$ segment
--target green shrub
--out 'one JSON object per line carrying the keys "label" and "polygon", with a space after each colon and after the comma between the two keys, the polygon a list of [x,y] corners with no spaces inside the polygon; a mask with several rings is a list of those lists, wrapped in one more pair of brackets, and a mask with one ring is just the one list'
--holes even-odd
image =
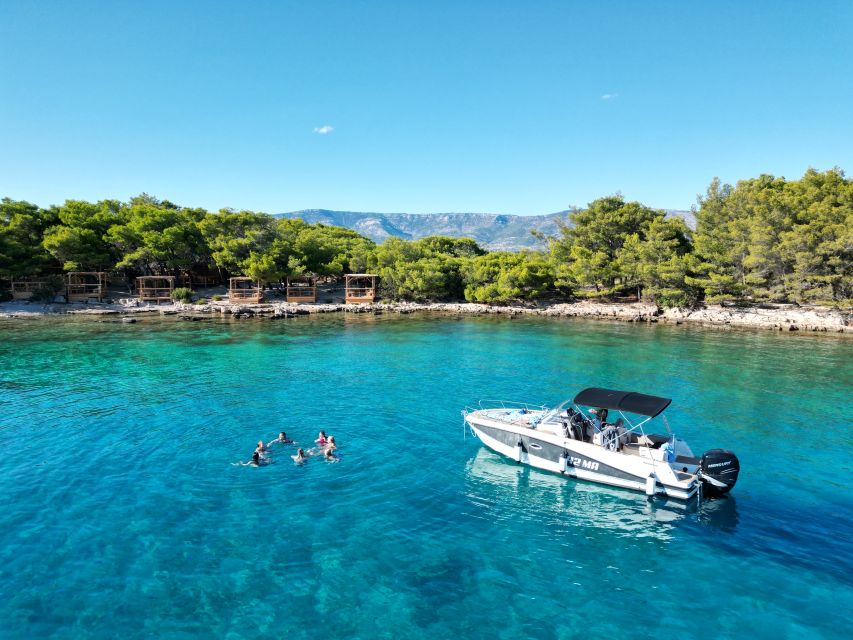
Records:
{"label": "green shrub", "polygon": [[198,298],[194,303],[194,304],[199,305],[203,305],[207,303],[207,299],[205,298]]}
{"label": "green shrub", "polygon": [[192,290],[188,288],[184,287],[178,287],[173,290],[171,294],[172,301],[178,301],[188,303],[192,301]]}
{"label": "green shrub", "polygon": [[222,296],[217,294],[218,295],[213,295],[212,298],[213,301],[218,302],[222,300],[223,298]]}
{"label": "green shrub", "polygon": [[531,300],[556,291],[554,272],[553,266],[544,254],[533,252],[510,253],[506,252],[493,252],[473,259],[466,270],[464,295],[467,301],[486,303],[503,303],[518,300]]}

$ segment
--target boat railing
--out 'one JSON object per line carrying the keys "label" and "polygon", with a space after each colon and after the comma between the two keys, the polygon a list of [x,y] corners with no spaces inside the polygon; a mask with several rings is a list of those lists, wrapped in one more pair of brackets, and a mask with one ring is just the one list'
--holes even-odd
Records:
{"label": "boat railing", "polygon": [[544,405],[540,405],[528,403],[500,400],[493,400],[485,399],[478,402],[479,408],[484,410],[491,409],[498,409],[519,410],[523,409],[527,411],[546,411],[549,409]]}

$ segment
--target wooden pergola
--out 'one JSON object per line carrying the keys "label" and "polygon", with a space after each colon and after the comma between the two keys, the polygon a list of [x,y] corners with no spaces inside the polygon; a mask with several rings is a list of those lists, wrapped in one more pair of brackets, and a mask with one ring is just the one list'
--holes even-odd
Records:
{"label": "wooden pergola", "polygon": [[316,276],[310,275],[289,277],[286,280],[286,301],[297,303],[307,302],[312,303],[316,302],[317,298]]}
{"label": "wooden pergola", "polygon": [[232,303],[236,302],[257,303],[261,302],[263,295],[261,287],[252,278],[246,277],[233,277],[229,279],[229,299]]}
{"label": "wooden pergola", "polygon": [[158,302],[171,300],[171,295],[175,288],[175,276],[142,276],[136,278],[137,296],[142,301],[154,301]]}
{"label": "wooden pergola", "polygon": [[374,274],[345,274],[345,303],[373,303],[376,299],[376,287],[378,275]]}
{"label": "wooden pergola", "polygon": [[101,302],[107,293],[107,277],[105,272],[69,272],[66,276],[66,298],[68,302],[77,301],[84,301],[94,298]]}
{"label": "wooden pergola", "polygon": [[14,299],[18,300],[31,298],[34,292],[45,284],[44,280],[40,279],[21,277],[21,278],[12,278],[10,285],[11,292]]}

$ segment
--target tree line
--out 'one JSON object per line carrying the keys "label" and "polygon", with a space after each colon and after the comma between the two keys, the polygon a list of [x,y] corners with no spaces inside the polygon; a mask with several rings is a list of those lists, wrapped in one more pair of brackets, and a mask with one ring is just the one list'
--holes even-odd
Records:
{"label": "tree line", "polygon": [[391,238],[378,245],[354,231],[248,211],[222,210],[215,212],[181,206],[143,194],[126,202],[107,200],[94,203],[74,200],[46,208],[6,198],[0,202],[0,277],[12,278],[64,271],[109,271],[126,277],[217,270],[221,277],[245,275],[265,283],[308,273],[336,278],[349,271],[378,273],[382,298],[392,300],[464,300],[494,303],[529,300],[636,295],[664,306],[691,306],[703,301],[758,301],[849,304],[853,292],[853,185],[839,168],[823,172],[809,170],[799,181],[766,175],[729,185],[714,179],[694,209],[695,230],[682,219],[616,195],[596,199],[585,208],[571,212],[556,237],[543,237],[542,251],[488,252],[468,238],[431,237],[413,241]]}

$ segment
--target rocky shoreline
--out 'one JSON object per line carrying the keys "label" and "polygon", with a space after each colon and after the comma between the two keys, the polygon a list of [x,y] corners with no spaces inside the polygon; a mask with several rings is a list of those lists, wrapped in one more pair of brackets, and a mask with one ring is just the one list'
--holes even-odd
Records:
{"label": "rocky shoreline", "polygon": [[173,316],[188,320],[216,317],[282,319],[301,315],[335,313],[406,314],[420,312],[446,314],[567,317],[650,323],[693,324],[722,327],[736,327],[791,331],[853,334],[853,311],[816,307],[801,307],[793,305],[772,305],[745,307],[711,305],[698,309],[661,309],[649,303],[605,303],[588,301],[520,306],[501,306],[471,303],[382,303],[350,305],[340,303],[296,304],[292,303],[232,304],[225,302],[210,302],[203,304],[184,304],[154,305],[140,304],[136,299],[127,299],[114,303],[62,304],[42,304],[23,302],[0,303],[0,318],[19,318],[60,315],[79,317],[119,316],[130,323],[137,317],[150,315]]}

